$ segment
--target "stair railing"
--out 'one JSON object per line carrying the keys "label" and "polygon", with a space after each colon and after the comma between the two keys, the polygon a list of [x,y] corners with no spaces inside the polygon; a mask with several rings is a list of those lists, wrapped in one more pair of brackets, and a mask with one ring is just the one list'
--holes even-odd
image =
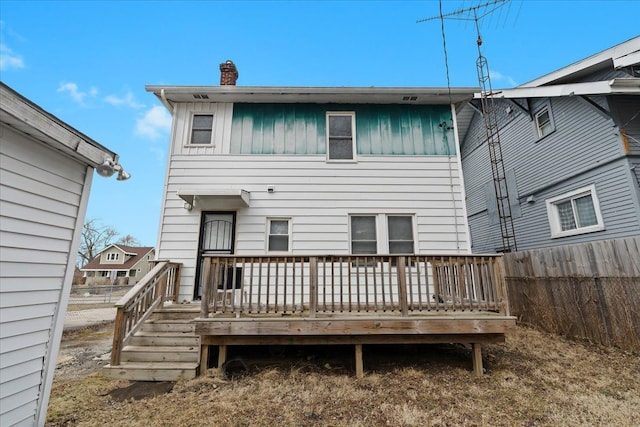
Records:
{"label": "stair railing", "polygon": [[163,305],[165,301],[178,301],[179,293],[181,264],[163,260],[153,261],[155,267],[115,304],[117,309],[114,327],[114,333],[111,357],[111,366],[119,365],[122,350],[153,312],[157,308]]}

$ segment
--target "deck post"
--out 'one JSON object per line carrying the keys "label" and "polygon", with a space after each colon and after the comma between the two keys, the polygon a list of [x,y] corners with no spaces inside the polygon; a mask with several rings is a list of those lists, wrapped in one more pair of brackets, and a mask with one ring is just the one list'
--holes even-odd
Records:
{"label": "deck post", "polygon": [[506,282],[505,277],[505,272],[502,257],[498,257],[494,259],[492,265],[493,265],[496,288],[500,313],[507,316],[510,316],[510,309],[508,299]]}
{"label": "deck post", "polygon": [[483,365],[481,347],[481,343],[472,343],[472,357],[473,367],[474,373],[476,378],[481,378],[483,375]]}
{"label": "deck post", "polygon": [[208,318],[209,310],[209,304],[211,300],[212,290],[210,289],[213,285],[211,279],[211,259],[207,259],[204,263],[204,270],[203,274],[204,280],[201,281],[204,285],[203,293],[201,296],[201,309],[200,318]]}
{"label": "deck post", "polygon": [[120,358],[123,346],[123,341],[125,330],[125,320],[124,311],[123,307],[118,307],[117,309],[114,326],[114,336],[111,355],[111,366],[118,366],[120,363]]}
{"label": "deck post", "polygon": [[218,361],[217,368],[219,373],[223,375],[223,366],[226,361],[227,355],[227,345],[223,344],[218,346],[219,351],[218,354]]}
{"label": "deck post", "polygon": [[317,264],[318,258],[314,256],[309,258],[309,262],[310,290],[310,305],[309,309],[311,318],[315,318],[317,311],[318,291],[317,287],[318,281]]}
{"label": "deck post", "polygon": [[355,344],[355,360],[356,376],[358,379],[362,379],[364,377],[363,362],[362,344]]}
{"label": "deck post", "polygon": [[397,274],[400,305],[401,312],[404,317],[408,316],[408,303],[407,299],[406,276],[406,271],[405,267],[406,263],[406,256],[399,256],[397,260]]}
{"label": "deck post", "polygon": [[202,344],[201,347],[200,352],[200,356],[199,375],[202,376],[206,376],[207,374],[208,369],[209,347],[211,347],[207,344]]}

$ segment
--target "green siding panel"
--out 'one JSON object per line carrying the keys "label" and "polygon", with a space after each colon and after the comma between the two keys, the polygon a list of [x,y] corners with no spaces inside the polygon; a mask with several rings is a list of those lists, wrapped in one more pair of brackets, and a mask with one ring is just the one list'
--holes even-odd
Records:
{"label": "green siding panel", "polygon": [[451,113],[448,105],[357,105],[332,104],[246,104],[238,103],[234,105],[231,138],[231,154],[271,154],[326,155],[326,111],[354,111],[356,115],[356,138],[358,155],[447,155],[455,153],[453,133],[449,127],[451,123]]}

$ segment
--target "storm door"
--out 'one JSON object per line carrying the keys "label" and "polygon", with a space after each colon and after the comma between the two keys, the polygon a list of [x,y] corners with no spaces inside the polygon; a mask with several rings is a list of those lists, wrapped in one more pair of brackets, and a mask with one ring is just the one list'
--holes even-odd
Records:
{"label": "storm door", "polygon": [[194,298],[199,299],[202,293],[202,285],[204,282],[203,271],[204,273],[204,255],[217,254],[232,254],[234,251],[235,217],[235,213],[203,213],[200,235],[196,280],[197,285],[194,292]]}

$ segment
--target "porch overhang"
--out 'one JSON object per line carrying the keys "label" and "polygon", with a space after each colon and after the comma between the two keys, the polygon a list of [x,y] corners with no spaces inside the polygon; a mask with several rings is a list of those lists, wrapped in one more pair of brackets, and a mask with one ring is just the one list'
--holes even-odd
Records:
{"label": "porch overhang", "polygon": [[220,189],[214,190],[192,189],[182,189],[177,191],[177,196],[185,201],[185,208],[192,209],[194,208],[202,210],[231,209],[241,208],[250,206],[250,192],[242,189]]}

